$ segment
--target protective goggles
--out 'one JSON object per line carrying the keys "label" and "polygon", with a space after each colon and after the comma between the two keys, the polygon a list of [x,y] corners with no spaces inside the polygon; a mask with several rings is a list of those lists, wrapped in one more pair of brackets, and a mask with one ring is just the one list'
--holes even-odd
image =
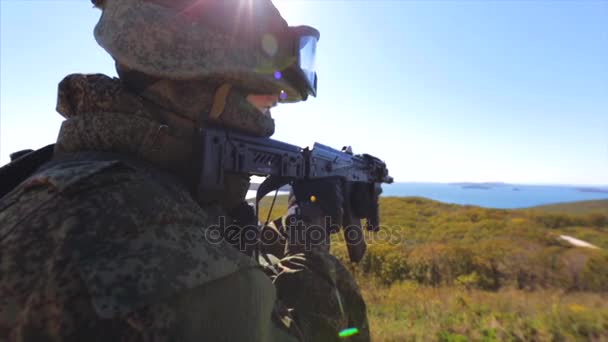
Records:
{"label": "protective goggles", "polygon": [[[317,44],[320,36],[319,31],[309,26],[299,26],[297,27],[289,27],[289,35],[291,39],[293,57],[288,60],[294,61],[283,70],[275,73],[275,77],[281,77],[295,88],[299,90],[304,101],[309,95],[316,96],[317,92],[317,77],[315,61]],[[289,100],[283,95],[280,102],[289,102]]]}

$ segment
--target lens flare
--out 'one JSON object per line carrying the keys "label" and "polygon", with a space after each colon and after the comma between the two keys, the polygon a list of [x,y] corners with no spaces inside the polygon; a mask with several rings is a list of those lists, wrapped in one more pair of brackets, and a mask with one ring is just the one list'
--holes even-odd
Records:
{"label": "lens flare", "polygon": [[342,338],[350,337],[355,335],[359,333],[359,332],[358,328],[347,328],[339,332],[339,337]]}
{"label": "lens flare", "polygon": [[278,50],[278,43],[277,39],[274,35],[267,33],[262,36],[261,43],[263,51],[269,56],[275,56]]}
{"label": "lens flare", "polygon": [[275,71],[274,74],[274,78],[278,80],[280,80],[282,77],[282,73],[279,71]]}

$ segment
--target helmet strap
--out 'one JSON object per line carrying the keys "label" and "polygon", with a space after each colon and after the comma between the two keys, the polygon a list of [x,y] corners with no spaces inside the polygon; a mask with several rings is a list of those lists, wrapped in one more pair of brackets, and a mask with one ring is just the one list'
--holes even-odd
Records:
{"label": "helmet strap", "polygon": [[213,100],[212,106],[209,115],[209,119],[213,120],[217,120],[221,115],[224,111],[226,104],[228,96],[232,88],[232,84],[224,83],[216,91]]}

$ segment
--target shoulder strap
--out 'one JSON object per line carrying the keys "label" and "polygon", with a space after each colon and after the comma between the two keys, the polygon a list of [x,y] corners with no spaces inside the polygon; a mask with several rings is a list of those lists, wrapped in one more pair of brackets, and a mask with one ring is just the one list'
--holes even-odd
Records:
{"label": "shoulder strap", "polygon": [[33,151],[21,156],[0,168],[0,198],[7,194],[29,177],[41,166],[53,158],[54,144],[50,144],[40,149]]}

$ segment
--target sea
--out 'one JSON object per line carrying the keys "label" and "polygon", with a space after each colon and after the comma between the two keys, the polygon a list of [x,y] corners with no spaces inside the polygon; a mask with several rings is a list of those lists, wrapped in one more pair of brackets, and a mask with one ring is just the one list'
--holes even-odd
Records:
{"label": "sea", "polygon": [[[571,202],[589,200],[608,199],[608,186],[547,185],[529,185],[498,183],[432,183],[400,182],[388,185],[384,183],[382,196],[410,197],[411,196],[422,197],[446,203],[481,206],[480,207],[509,209],[516,208],[524,208],[548,204]],[[248,198],[255,197],[255,191],[248,192]],[[286,194],[282,190],[279,194]]]}
{"label": "sea", "polygon": [[525,185],[498,183],[394,183],[389,185],[383,185],[383,196],[412,196],[423,197],[447,203],[466,205],[472,205],[490,208],[523,208],[549,204],[589,200],[608,199],[608,186],[593,187],[587,186],[563,185]]}

